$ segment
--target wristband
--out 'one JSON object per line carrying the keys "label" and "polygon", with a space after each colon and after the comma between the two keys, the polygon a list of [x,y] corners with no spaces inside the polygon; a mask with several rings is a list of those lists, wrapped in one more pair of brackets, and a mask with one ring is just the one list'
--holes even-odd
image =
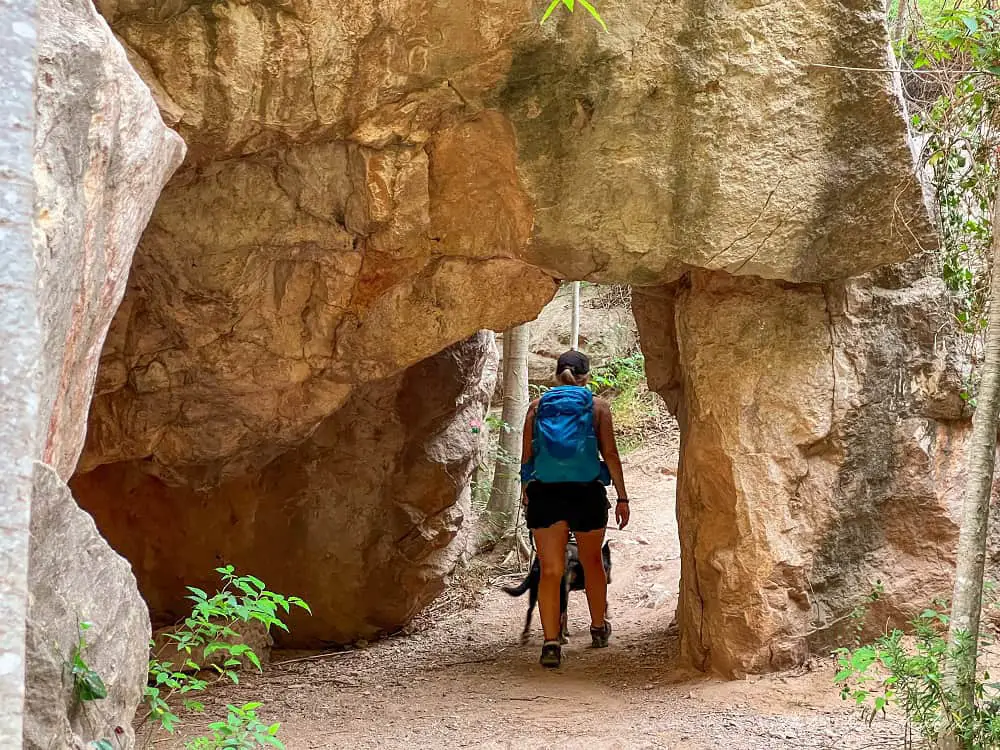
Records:
{"label": "wristband", "polygon": [[620,503],[629,504],[629,499],[627,498],[617,498],[617,503]]}
{"label": "wristband", "polygon": [[528,484],[534,477],[534,467],[533,462],[530,462],[521,464],[520,471],[520,480],[522,484]]}

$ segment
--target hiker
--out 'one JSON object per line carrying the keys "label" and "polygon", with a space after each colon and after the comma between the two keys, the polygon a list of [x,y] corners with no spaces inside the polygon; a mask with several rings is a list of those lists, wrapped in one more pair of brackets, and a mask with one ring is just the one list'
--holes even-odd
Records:
{"label": "hiker", "polygon": [[588,387],[590,364],[585,354],[571,350],[558,357],[555,376],[559,384],[528,405],[523,434],[521,477],[528,529],[532,530],[541,570],[538,603],[544,634],[540,663],[545,667],[558,667],[561,661],[560,628],[560,589],[570,531],[574,533],[585,575],[585,587],[591,618],[591,635],[594,648],[607,648],[611,627],[606,618],[607,581],[602,558],[602,548],[610,506],[604,486],[613,482],[618,497],[614,516],[621,530],[629,521],[629,504],[608,401],[594,398]]}

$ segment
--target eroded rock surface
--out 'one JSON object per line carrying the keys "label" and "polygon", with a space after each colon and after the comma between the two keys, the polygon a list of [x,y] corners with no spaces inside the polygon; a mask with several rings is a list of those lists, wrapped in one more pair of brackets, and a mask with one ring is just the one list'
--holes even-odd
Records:
{"label": "eroded rock surface", "polygon": [[73,474],[83,444],[89,407],[105,335],[125,291],[133,253],[161,189],[184,156],[184,146],[176,134],[165,128],[145,84],[130,66],[123,51],[89,3],[72,0],[42,0],[36,92],[35,178],[35,248],[39,271],[38,288],[43,332],[42,423],[46,425],[44,459],[66,480]]}
{"label": "eroded rock surface", "polygon": [[[534,317],[554,291],[553,275],[672,289],[645,313],[642,337],[661,391],[685,421],[685,640],[698,663],[732,673],[776,667],[801,658],[817,607],[823,622],[844,604],[838,583],[818,571],[836,558],[812,550],[824,525],[840,523],[852,534],[869,516],[839,517],[866,485],[842,478],[899,419],[916,413],[913,400],[868,396],[874,382],[916,367],[900,353],[879,354],[826,284],[901,260],[932,241],[890,78],[843,68],[885,68],[887,43],[880,4],[667,5],[653,0],[610,0],[600,8],[612,30],[604,35],[584,13],[562,14],[540,29],[535,4],[524,1],[286,3],[207,6],[142,0],[99,3],[169,119],[191,145],[187,164],[166,189],[140,245],[130,287],[105,346],[78,487],[113,542],[136,563],[144,591],[158,612],[175,612],[185,583],[201,580],[221,556],[319,605],[317,617],[297,624],[305,642],[347,640],[397,626],[436,590],[457,546],[465,469],[445,480],[440,467],[466,459],[424,461],[412,426],[459,413],[430,390],[417,394],[405,417],[391,409],[428,357],[486,327],[499,330]],[[867,321],[920,338],[919,358],[928,358],[924,325],[909,310],[923,300],[908,278],[897,305],[877,303]],[[879,532],[831,547],[851,570],[865,568],[882,544]],[[904,461],[857,469],[886,485],[902,480]],[[853,359],[865,363],[864,376],[838,371]],[[376,434],[387,410],[398,433]],[[902,443],[927,457],[926,441]],[[925,508],[943,520],[939,497]],[[805,593],[822,576],[826,593]]]}
{"label": "eroded rock surface", "polygon": [[880,583],[886,591],[873,616],[883,627],[887,617],[899,623],[950,590],[952,557],[957,539],[963,422],[960,358],[941,334],[950,319],[948,298],[940,280],[923,276],[920,262],[830,286],[798,285],[698,272],[673,287],[633,295],[652,382],[679,416],[682,438],[678,491],[678,518],[682,543],[681,630],[684,649],[696,663],[734,676],[800,664],[812,645],[828,645],[849,629],[843,617]]}
{"label": "eroded rock surface", "polygon": [[[124,748],[133,746],[132,722],[146,682],[150,628],[149,616],[128,562],[118,555],[99,534],[92,518],[78,507],[66,485],[50,466],[36,463],[31,526],[32,542],[29,567],[30,594],[27,639],[27,689],[24,746],[27,750],[80,747],[93,740],[105,739]],[[81,643],[83,660],[101,679],[107,688],[107,698],[84,703],[77,699],[70,667]]]}
{"label": "eroded rock surface", "polygon": [[[106,331],[123,293],[134,250],[160,189],[184,156],[181,139],[164,126],[147,87],[133,70],[103,19],[87,0],[43,0],[39,5],[38,74],[36,84],[36,125],[34,158],[36,290],[42,338],[38,378],[32,385],[40,404],[38,432],[41,437],[34,473],[32,496],[25,747],[35,749],[81,747],[93,740],[107,739],[124,748],[132,747],[131,723],[146,677],[149,618],[129,566],[99,535],[90,516],[78,508],[64,482],[72,473],[83,444],[91,395]],[[68,664],[79,641],[81,622],[94,623],[84,635],[86,661],[108,686],[108,698],[83,705],[76,699]]]}
{"label": "eroded rock surface", "polygon": [[313,616],[297,613],[292,617],[290,642],[317,647],[393,631],[438,594],[464,545],[470,510],[469,478],[479,449],[472,423],[482,419],[493,385],[482,376],[495,377],[495,350],[491,333],[483,332],[393,377],[357,388],[338,411],[324,420],[308,439],[250,475],[203,492],[170,486],[144,470],[141,461],[110,464],[76,478],[72,488],[114,546],[133,561],[144,594],[157,621],[172,622],[190,610],[183,585],[196,585],[213,592],[219,584],[212,570],[223,560],[264,580],[271,590],[302,597],[311,605]]}

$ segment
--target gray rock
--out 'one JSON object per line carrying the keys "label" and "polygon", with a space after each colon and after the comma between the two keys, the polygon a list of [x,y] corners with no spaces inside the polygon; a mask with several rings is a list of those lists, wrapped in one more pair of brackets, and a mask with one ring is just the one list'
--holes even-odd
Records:
{"label": "gray rock", "polygon": [[[63,480],[71,476],[82,446],[98,360],[109,325],[124,292],[134,249],[164,183],[183,157],[184,143],[164,126],[147,87],[134,72],[106,24],[87,0],[41,0],[35,106],[36,124],[33,173],[35,187],[34,220],[35,292],[41,331],[39,359],[29,398],[39,404],[37,449],[19,451],[20,461],[42,460],[35,466],[32,503],[27,644],[27,697],[24,736],[25,748],[50,750],[104,737],[116,739],[116,747],[132,746],[131,722],[145,680],[149,629],[148,614],[129,567],[99,536],[91,518],[77,507]],[[86,658],[110,688],[107,699],[78,706],[65,665],[79,637],[79,622],[92,621]]]}
{"label": "gray rock", "polygon": [[[30,593],[27,635],[27,687],[24,750],[52,750],[103,738],[112,739],[115,747],[132,747],[133,739],[132,721],[146,680],[150,626],[148,614],[128,562],[114,552],[97,531],[92,518],[77,506],[70,492],[52,468],[36,462],[31,527],[32,539],[29,574]],[[79,626],[86,621],[92,625],[82,636],[87,643],[83,658],[108,688],[107,698],[83,703],[77,700],[68,666],[81,636]]]}
{"label": "gray rock", "polygon": [[76,465],[86,433],[86,421],[102,348],[110,324],[125,291],[135,247],[147,223],[161,189],[183,157],[185,147],[179,137],[164,126],[149,90],[130,66],[125,53],[91,3],[84,0],[41,0],[36,101],[36,132],[34,157],[35,203],[35,253],[38,266],[38,301],[43,337],[40,425],[45,448],[41,458],[68,480]]}

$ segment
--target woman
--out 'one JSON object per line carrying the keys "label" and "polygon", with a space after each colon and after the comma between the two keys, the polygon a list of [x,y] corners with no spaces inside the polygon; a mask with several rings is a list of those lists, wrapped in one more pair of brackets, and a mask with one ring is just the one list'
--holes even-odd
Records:
{"label": "woman", "polygon": [[[588,357],[577,351],[568,351],[558,358],[556,370],[558,385],[530,404],[524,424],[521,471],[527,524],[533,533],[541,572],[538,603],[544,634],[540,663],[546,667],[558,667],[561,661],[560,630],[560,587],[564,570],[569,531],[574,533],[584,574],[587,599],[591,616],[591,635],[594,648],[606,648],[612,628],[605,618],[607,583],[601,552],[608,520],[609,505],[602,475],[608,473],[617,493],[615,515],[619,528],[623,529],[629,521],[629,507],[620,458],[614,435],[611,411],[607,401],[593,398],[588,386],[590,367]],[[599,462],[602,455],[607,469]]]}

